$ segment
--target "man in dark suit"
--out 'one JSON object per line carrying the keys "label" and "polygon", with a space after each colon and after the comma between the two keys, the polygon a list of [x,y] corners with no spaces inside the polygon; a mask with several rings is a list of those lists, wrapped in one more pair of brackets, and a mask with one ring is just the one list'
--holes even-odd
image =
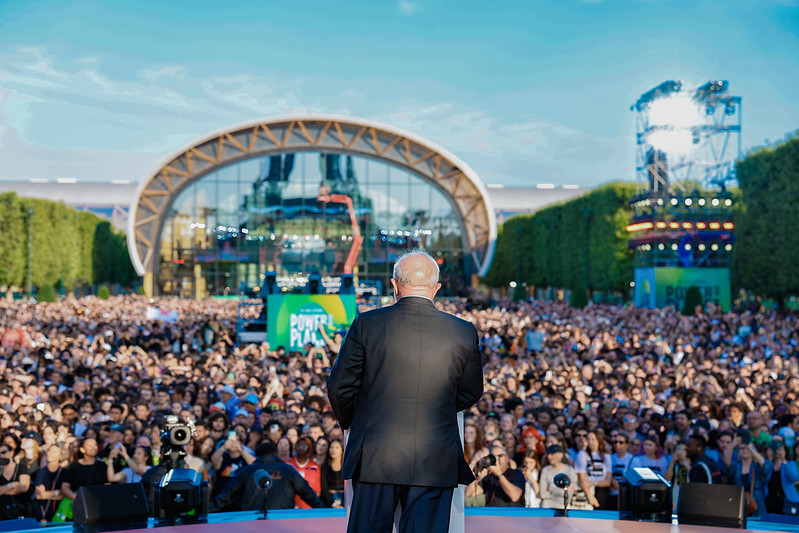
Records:
{"label": "man in dark suit", "polygon": [[348,532],[391,532],[397,504],[401,506],[400,532],[444,532],[448,530],[453,487],[472,482],[474,478],[465,461],[457,427],[457,412],[472,406],[483,394],[483,380],[477,332],[472,324],[436,309],[432,300],[440,288],[438,264],[427,253],[419,251],[404,255],[396,262],[392,282],[397,304],[361,314],[353,321],[328,380],[328,393],[333,411],[343,428],[351,428],[341,476],[353,480],[354,493],[348,528]]}

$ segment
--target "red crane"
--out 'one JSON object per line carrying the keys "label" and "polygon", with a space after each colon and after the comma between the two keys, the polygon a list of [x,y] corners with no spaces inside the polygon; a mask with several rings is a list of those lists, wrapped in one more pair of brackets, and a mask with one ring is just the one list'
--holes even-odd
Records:
{"label": "red crane", "polygon": [[339,194],[329,194],[330,186],[321,186],[319,194],[317,198],[319,202],[328,203],[339,203],[347,206],[353,233],[351,246],[343,267],[344,274],[352,274],[363,239],[357,220],[351,196]]}

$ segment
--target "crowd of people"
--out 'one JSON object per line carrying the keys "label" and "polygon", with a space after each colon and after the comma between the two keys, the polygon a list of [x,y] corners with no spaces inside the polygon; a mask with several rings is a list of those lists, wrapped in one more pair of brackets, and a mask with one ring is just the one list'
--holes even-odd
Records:
{"label": "crowd of people", "polygon": [[[799,514],[799,371],[797,318],[764,311],[723,312],[712,305],[688,318],[675,310],[596,305],[577,310],[562,301],[496,302],[487,307],[462,300],[440,300],[436,305],[473,323],[480,334],[486,392],[476,406],[464,413],[464,453],[478,480],[465,489],[468,505],[574,508],[614,510],[625,471],[632,466],[650,467],[678,487],[685,481],[739,484],[745,489],[751,516],[773,513]],[[152,300],[132,295],[108,298],[67,299],[56,303],[0,301],[0,517],[34,516],[43,522],[68,518],[69,502],[84,485],[136,482],[162,458],[162,434],[168,415],[195,422],[195,435],[185,447],[187,466],[200,472],[210,485],[211,511],[261,509],[248,474],[255,469],[284,469],[284,487],[270,491],[270,507],[342,507],[344,486],[341,476],[344,436],[329,407],[325,384],[342,339],[340,334],[304,352],[291,352],[280,346],[236,343],[237,301]],[[148,306],[178,312],[172,323],[147,319]],[[559,473],[572,479],[567,494],[553,482]]]}

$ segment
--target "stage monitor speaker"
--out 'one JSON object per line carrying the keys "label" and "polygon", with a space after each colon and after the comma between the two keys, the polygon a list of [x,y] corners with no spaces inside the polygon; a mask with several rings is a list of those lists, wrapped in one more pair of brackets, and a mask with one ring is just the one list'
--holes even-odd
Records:
{"label": "stage monitor speaker", "polygon": [[73,521],[75,525],[110,523],[125,523],[146,522],[148,515],[148,505],[143,485],[139,483],[131,483],[129,484],[95,485],[81,487],[73,504]]}
{"label": "stage monitor speaker", "polygon": [[746,521],[744,487],[731,485],[696,483],[684,483],[680,485],[677,509],[678,520],[680,524],[704,525],[734,528],[746,528]]}

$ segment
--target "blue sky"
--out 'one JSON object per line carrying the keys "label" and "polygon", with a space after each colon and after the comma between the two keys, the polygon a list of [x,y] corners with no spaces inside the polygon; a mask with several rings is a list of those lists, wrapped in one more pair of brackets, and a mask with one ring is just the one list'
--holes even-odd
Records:
{"label": "blue sky", "polygon": [[142,179],[161,158],[197,136],[246,120],[297,112],[341,113],[372,119],[417,133],[447,148],[473,167],[487,184],[532,185],[539,183],[594,185],[616,179],[635,180],[634,115],[629,109],[641,93],[668,79],[683,79],[692,87],[713,79],[729,79],[731,92],[743,98],[743,149],[782,139],[799,126],[799,0],[684,1],[680,0],[473,0],[271,1],[233,3],[213,1],[74,1],[0,0],[0,179],[75,178],[81,180]]}

